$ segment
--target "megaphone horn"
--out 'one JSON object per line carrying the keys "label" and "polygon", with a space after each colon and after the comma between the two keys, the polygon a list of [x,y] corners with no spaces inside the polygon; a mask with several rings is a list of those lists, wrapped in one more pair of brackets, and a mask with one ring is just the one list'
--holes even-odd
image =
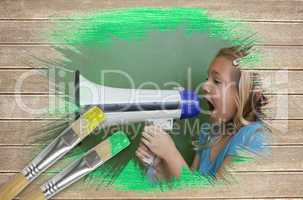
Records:
{"label": "megaphone horn", "polygon": [[80,108],[87,106],[98,105],[106,113],[112,116],[120,116],[120,119],[128,116],[128,120],[132,121],[140,117],[142,121],[155,117],[156,118],[176,118],[183,119],[197,116],[200,112],[199,96],[193,90],[164,90],[142,89],[129,89],[109,87],[97,84],[87,79],[81,75],[79,71],[76,71],[75,76],[75,86],[76,90],[75,95],[76,103]]}

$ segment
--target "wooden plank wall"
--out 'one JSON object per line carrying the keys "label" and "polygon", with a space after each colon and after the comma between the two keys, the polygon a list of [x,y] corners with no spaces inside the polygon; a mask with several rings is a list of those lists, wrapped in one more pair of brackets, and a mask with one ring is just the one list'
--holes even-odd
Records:
{"label": "wooden plank wall", "polygon": [[[0,124],[0,184],[8,180],[10,176],[22,169],[31,158],[30,153],[34,145],[28,138],[32,131],[49,121],[34,114],[27,113],[20,108],[16,102],[16,97],[21,97],[27,106],[38,108],[46,106],[49,92],[47,80],[36,74],[36,67],[31,61],[30,54],[46,57],[56,56],[49,48],[50,44],[39,35],[51,24],[49,17],[57,16],[64,16],[77,12],[84,12],[104,8],[140,6],[183,6],[208,8],[210,13],[214,15],[225,16],[240,20],[249,24],[256,29],[263,41],[256,47],[265,54],[263,63],[259,68],[265,75],[267,82],[273,85],[269,92],[275,101],[279,101],[277,114],[267,121],[275,128],[272,144],[272,158],[260,161],[254,164],[242,165],[230,172],[237,178],[237,183],[222,187],[211,188],[155,194],[140,194],[132,192],[120,192],[108,190],[97,191],[86,187],[80,182],[61,194],[54,199],[75,199],[134,198],[190,198],[247,199],[258,198],[262,199],[283,198],[303,199],[303,139],[302,135],[303,127],[303,79],[303,1],[299,0],[181,0],[172,1],[150,0],[100,0],[96,1],[86,0],[54,0],[50,1],[32,0],[0,0]],[[24,73],[33,73],[32,77],[25,82],[20,91],[16,92],[15,87],[18,80]]]}

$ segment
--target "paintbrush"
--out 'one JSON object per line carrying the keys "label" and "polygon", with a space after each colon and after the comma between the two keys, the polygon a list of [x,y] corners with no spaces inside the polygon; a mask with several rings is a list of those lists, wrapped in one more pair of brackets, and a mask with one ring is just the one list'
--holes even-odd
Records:
{"label": "paintbrush", "polygon": [[93,148],[86,154],[84,156],[67,167],[61,172],[49,180],[44,183],[41,187],[34,191],[31,191],[25,194],[24,194],[23,200],[45,200],[49,199],[53,197],[58,193],[77,181],[88,174],[96,169],[108,160],[116,155],[124,149],[130,144],[129,140],[126,134],[122,131],[118,131],[108,138]]}
{"label": "paintbrush", "polygon": [[57,137],[32,160],[21,172],[16,175],[10,180],[0,188],[0,200],[10,200],[18,194],[36,178],[44,171],[51,166],[77,145],[81,141],[87,136],[92,133],[94,129],[96,129],[105,118],[103,111],[97,106],[92,106],[87,111],[80,115],[78,119],[76,120]]}

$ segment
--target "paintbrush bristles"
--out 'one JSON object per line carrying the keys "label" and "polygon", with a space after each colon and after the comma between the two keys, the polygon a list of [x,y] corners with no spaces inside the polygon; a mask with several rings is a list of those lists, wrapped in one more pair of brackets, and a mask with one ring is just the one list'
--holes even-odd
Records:
{"label": "paintbrush bristles", "polygon": [[116,132],[111,136],[107,139],[95,147],[94,149],[97,153],[100,156],[101,160],[105,161],[116,155],[118,153],[127,147],[130,143],[129,139],[128,138],[124,132],[120,131]]}
{"label": "paintbrush bristles", "polygon": [[20,197],[20,200],[47,200],[45,196],[41,190],[40,188],[36,190],[26,194],[24,197]]}
{"label": "paintbrush bristles", "polygon": [[19,173],[14,176],[6,183],[0,188],[0,199],[3,200],[10,200],[12,199],[22,191],[29,183],[29,182],[23,174]]}
{"label": "paintbrush bristles", "polygon": [[94,148],[96,152],[100,157],[103,161],[105,161],[111,158],[112,156],[112,147],[109,141],[107,140],[106,140],[102,142]]}

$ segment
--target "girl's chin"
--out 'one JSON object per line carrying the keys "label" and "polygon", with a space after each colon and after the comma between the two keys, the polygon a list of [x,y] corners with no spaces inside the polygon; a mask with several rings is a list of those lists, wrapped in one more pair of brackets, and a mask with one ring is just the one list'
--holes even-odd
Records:
{"label": "girl's chin", "polygon": [[224,117],[219,114],[218,114],[216,110],[215,110],[211,112],[210,117],[210,121],[213,123],[222,123],[224,121]]}
{"label": "girl's chin", "polygon": [[210,118],[211,122],[217,122],[218,120],[218,118],[215,110],[213,110],[210,114]]}
{"label": "girl's chin", "polygon": [[211,123],[219,123],[221,121],[219,119],[211,117],[210,120]]}

